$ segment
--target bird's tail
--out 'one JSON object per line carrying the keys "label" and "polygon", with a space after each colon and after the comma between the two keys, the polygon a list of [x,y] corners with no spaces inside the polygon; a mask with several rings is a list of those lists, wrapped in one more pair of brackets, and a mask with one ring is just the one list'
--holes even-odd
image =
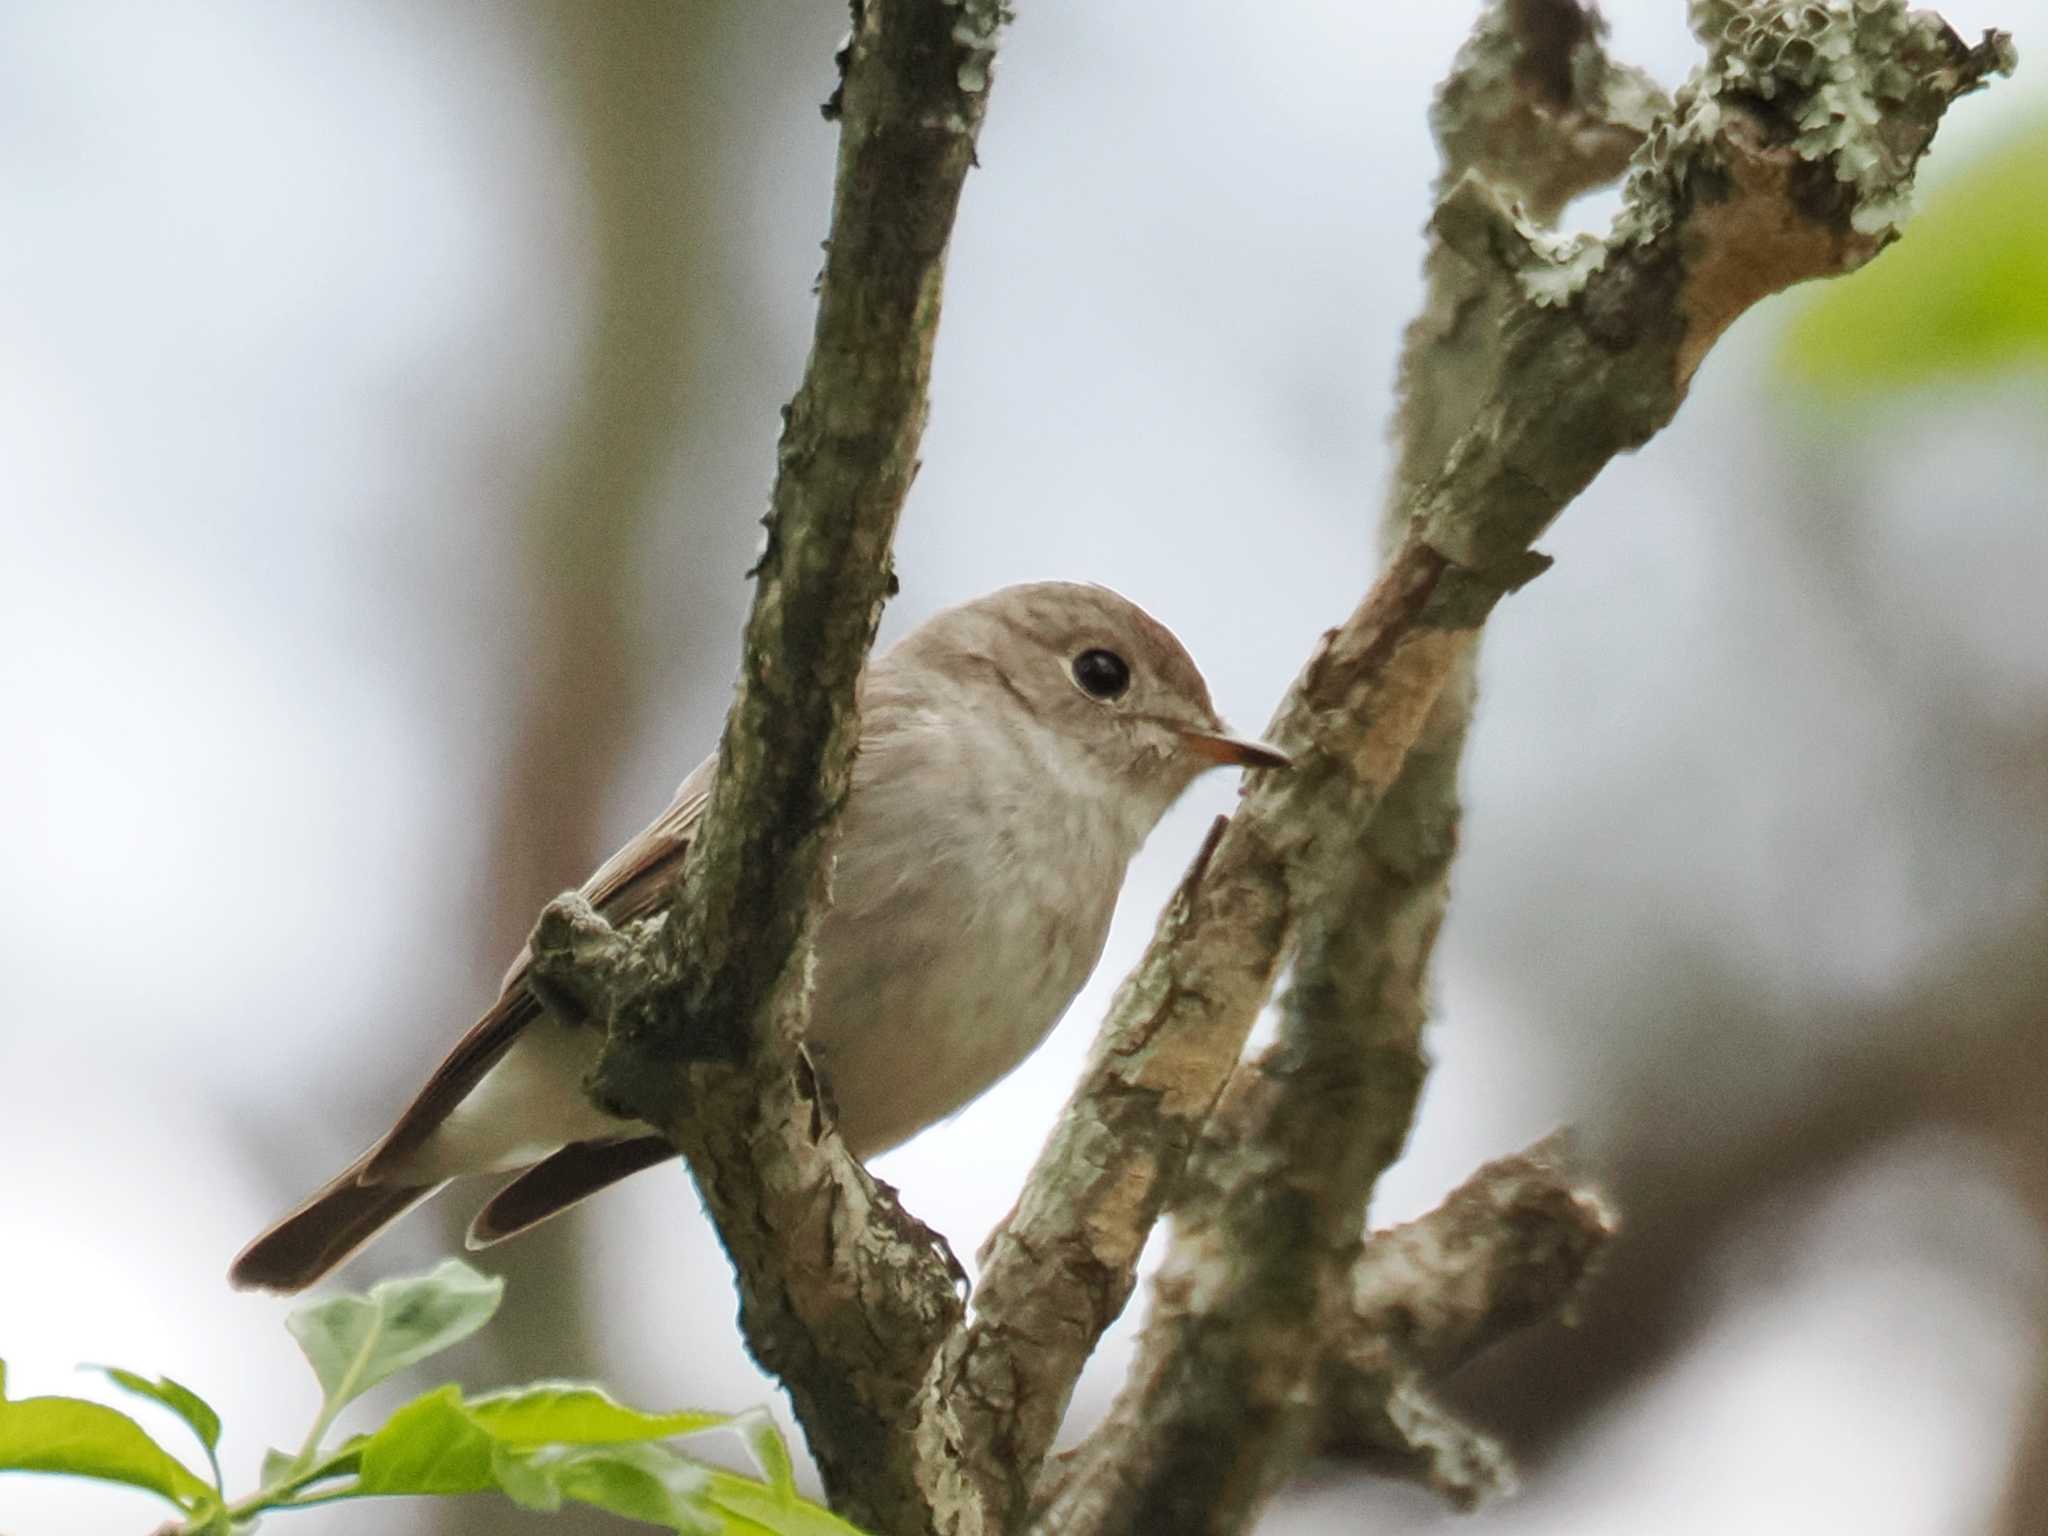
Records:
{"label": "bird's tail", "polygon": [[387,1225],[440,1188],[440,1184],[359,1183],[368,1162],[367,1154],[254,1239],[234,1260],[229,1271],[230,1283],[239,1289],[260,1289],[286,1293],[300,1292],[331,1271]]}
{"label": "bird's tail", "polygon": [[677,1156],[674,1146],[660,1135],[573,1142],[527,1169],[498,1192],[474,1217],[466,1238],[466,1247],[480,1249],[525,1231],[617,1181]]}

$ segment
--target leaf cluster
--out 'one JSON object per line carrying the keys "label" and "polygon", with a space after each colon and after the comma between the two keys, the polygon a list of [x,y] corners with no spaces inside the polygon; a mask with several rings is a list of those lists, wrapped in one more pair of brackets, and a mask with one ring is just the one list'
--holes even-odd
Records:
{"label": "leaf cluster", "polygon": [[[494,1490],[526,1508],[550,1512],[574,1501],[688,1536],[857,1536],[856,1529],[797,1494],[788,1449],[766,1412],[644,1411],[618,1402],[595,1385],[547,1381],[471,1398],[453,1383],[431,1389],[397,1408],[379,1427],[329,1443],[341,1411],[380,1382],[476,1333],[498,1308],[504,1284],[451,1259],[426,1274],[383,1282],[364,1294],[337,1295],[296,1310],[286,1321],[322,1387],[321,1409],[296,1452],[268,1451],[254,1492],[230,1499],[217,1460],[222,1421],[207,1401],[181,1382],[96,1366],[115,1386],[169,1410],[187,1426],[204,1451],[207,1475],[201,1476],[127,1414],[92,1400],[58,1396],[8,1400],[0,1362],[0,1470],[75,1476],[145,1489],[175,1506],[179,1536],[238,1536],[275,1511],[390,1495],[460,1495]],[[747,1476],[692,1458],[668,1442],[714,1430],[738,1434],[761,1475]]]}

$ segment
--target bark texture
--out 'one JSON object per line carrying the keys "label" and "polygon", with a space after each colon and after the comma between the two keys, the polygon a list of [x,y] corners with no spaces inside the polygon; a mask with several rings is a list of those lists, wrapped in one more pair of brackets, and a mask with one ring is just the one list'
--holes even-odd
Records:
{"label": "bark texture", "polygon": [[[1287,862],[1284,931],[1300,945],[1277,1047],[1234,1077],[1204,1138],[1134,1370],[1108,1421],[1056,1475],[1038,1528],[1056,1531],[1242,1530],[1277,1479],[1314,1444],[1311,1381],[1370,1189],[1402,1143],[1424,1075],[1422,986],[1456,829],[1455,766],[1468,707],[1472,640],[1495,599],[1542,568],[1529,545],[1611,456],[1642,444],[1674,414],[1702,354],[1743,308],[1796,281],[1855,269],[1893,236],[1915,165],[1948,103],[2012,61],[2002,37],[1968,48],[1938,18],[1898,6],[1696,5],[1693,15],[1709,59],[1665,112],[1646,83],[1600,56],[1597,25],[1576,6],[1522,3],[1491,6],[1439,101],[1437,124],[1448,162],[1432,235],[1429,310],[1409,339],[1402,466],[1388,520],[1393,551],[1380,593],[1441,559],[1427,613],[1442,643],[1413,650],[1403,698],[1428,704],[1412,725],[1370,719],[1361,734],[1414,759],[1405,782],[1376,781],[1371,750],[1348,757],[1329,729],[1311,745],[1276,723],[1274,737],[1305,765],[1325,757],[1380,814],[1372,821],[1336,797],[1293,807],[1320,854]],[[1620,150],[1636,137],[1623,211],[1608,237],[1558,242],[1541,227],[1568,196],[1611,175]],[[1415,1461],[1459,1487],[1442,1417],[1419,1410],[1409,1383],[1390,1377],[1388,1405],[1416,1431]],[[1545,122],[1560,141],[1543,180],[1530,178],[1513,122]],[[1501,1480],[1489,1457],[1471,1454],[1461,1493],[1476,1494]],[[1239,1016],[1246,1030],[1265,994],[1248,987]],[[1451,388],[1432,387],[1438,346]]]}
{"label": "bark texture", "polygon": [[1463,1507],[1513,1486],[1509,1459],[1487,1437],[1460,1425],[1430,1399],[1426,1384],[1453,1371],[1514,1331],[1570,1312],[1616,1228],[1614,1216],[1571,1167],[1568,1140],[1560,1134],[1480,1169],[1429,1215],[1370,1237],[1347,1266],[1347,1282],[1320,1360],[1315,1399],[1318,1442],[1324,1450],[1365,1460],[1390,1474],[1420,1480]]}
{"label": "bark texture", "polygon": [[[1455,781],[1476,637],[1494,603],[1544,569],[1531,544],[1606,462],[1668,423],[1707,347],[1748,304],[1795,281],[1855,269],[1892,238],[1916,164],[1948,104],[2012,62],[2002,37],[1969,48],[1936,18],[1881,0],[1846,7],[1704,0],[1692,7],[1708,60],[1668,108],[1640,76],[1606,62],[1590,10],[1559,0],[1506,0],[1489,8],[1438,104],[1447,167],[1431,232],[1429,301],[1405,358],[1402,445],[1385,570],[1351,616],[1323,637],[1267,731],[1298,766],[1260,780],[1199,856],[1114,1005],[1084,1075],[1011,1215],[992,1237],[970,1321],[942,1246],[843,1152],[798,1049],[810,933],[827,894],[829,834],[848,779],[854,686],[888,580],[888,541],[916,459],[946,237],[978,123],[1001,6],[866,1],[848,49],[838,190],[815,349],[786,430],[758,592],[705,835],[692,851],[691,902],[657,932],[621,937],[569,900],[552,908],[535,941],[544,975],[609,1028],[599,1094],[663,1127],[688,1156],[740,1274],[743,1323],[756,1354],[787,1383],[836,1504],[888,1532],[1239,1532],[1298,1459],[1332,1437],[1370,1446],[1465,1498],[1502,1480],[1492,1449],[1433,1410],[1420,1379],[1569,1291],[1501,1279],[1567,1271],[1606,1228],[1585,1201],[1456,1196],[1431,1230],[1493,1234],[1456,1247],[1469,1263],[1423,1262],[1414,1234],[1359,1248],[1371,1188],[1402,1145],[1423,1078],[1424,978],[1456,835]],[[1139,1250],[1170,1200],[1179,1218],[1134,1369],[1107,1422],[1073,1454],[1040,1471],[1083,1361],[1130,1294]],[[1565,199],[1627,165],[1625,208],[1608,237],[1558,241],[1544,227]],[[1383,1272],[1397,1254],[1447,1288],[1441,1306],[1360,1307],[1359,1274]],[[1275,1049],[1240,1065],[1248,1034],[1288,960],[1294,965]]]}

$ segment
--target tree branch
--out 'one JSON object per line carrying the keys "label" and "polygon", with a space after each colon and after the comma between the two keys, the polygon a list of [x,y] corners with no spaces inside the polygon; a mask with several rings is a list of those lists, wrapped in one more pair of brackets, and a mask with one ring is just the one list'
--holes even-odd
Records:
{"label": "tree branch", "polygon": [[[1326,1175],[1324,1214],[1336,1241],[1361,1217],[1378,1176],[1398,1156],[1428,1070],[1421,1034],[1428,1015],[1428,967],[1444,916],[1461,815],[1457,778],[1476,695],[1477,633],[1452,659],[1448,677],[1397,782],[1364,834],[1344,889],[1330,892],[1331,922],[1298,956],[1288,1018],[1338,1069],[1364,1073],[1348,1104],[1328,1106],[1321,1117],[1336,1145],[1352,1144],[1359,1162]],[[1671,103],[1648,76],[1605,55],[1599,13],[1572,0],[1505,0],[1482,13],[1439,90],[1430,115],[1442,158],[1437,190],[1440,201],[1467,176],[1479,177],[1541,226],[1552,225],[1571,200],[1619,176]],[[1425,256],[1425,305],[1404,338],[1399,377],[1398,456],[1381,530],[1390,548],[1409,530],[1411,502],[1421,484],[1440,467],[1500,374],[1508,314],[1518,296],[1494,269],[1473,266],[1433,231]],[[1505,1486],[1512,1476],[1504,1453],[1436,1407],[1409,1370],[1350,1379],[1354,1418],[1364,1414],[1374,1386],[1383,1393],[1378,1423],[1386,1440],[1410,1435],[1406,1457],[1388,1457],[1462,1497]],[[1340,1291],[1326,1265],[1320,1306],[1327,1313]],[[1296,1109],[1283,1100],[1270,1113],[1291,1118]],[[1311,1084],[1324,1073],[1313,1066],[1300,1076]]]}
{"label": "tree branch", "polygon": [[1342,1316],[1320,1358],[1317,1442],[1326,1450],[1362,1459],[1381,1470],[1418,1479],[1465,1506],[1508,1487],[1512,1476],[1506,1455],[1429,1403],[1424,1383],[1448,1375],[1511,1333],[1571,1310],[1616,1229],[1613,1215],[1573,1173],[1567,1139],[1560,1134],[1481,1168],[1431,1213],[1410,1223],[1370,1236],[1350,1263]]}
{"label": "tree branch", "polygon": [[[1409,584],[1437,561],[1431,600],[1391,642],[1412,647],[1427,630],[1456,640],[1415,649],[1408,697],[1435,701],[1469,660],[1469,643],[1496,597],[1542,567],[1528,546],[1615,453],[1640,446],[1673,415],[1704,352],[1743,308],[1796,281],[1854,270],[1894,236],[1915,167],[1948,103],[2012,64],[2001,36],[1967,49],[1939,19],[1884,0],[1848,11],[1711,0],[1693,9],[1709,58],[1635,158],[1621,217],[1607,239],[1552,240],[1476,164],[1465,168],[1440,201],[1432,234],[1490,300],[1494,356],[1482,359],[1471,408],[1432,428],[1443,450],[1397,486],[1400,539],[1381,586]],[[1038,1522],[1045,1531],[1238,1530],[1310,1439],[1306,1387],[1367,1195],[1403,1139],[1424,1072],[1419,984],[1435,922],[1412,868],[1448,859],[1448,841],[1411,834],[1454,827],[1453,792],[1456,729],[1414,825],[1390,827],[1377,846],[1345,796],[1305,797],[1293,807],[1314,856],[1287,862],[1281,909],[1299,925],[1301,950],[1276,1049],[1234,1079],[1202,1144],[1196,1193],[1184,1203],[1135,1368],[1107,1423],[1072,1457]],[[1310,744],[1276,726],[1275,739],[1296,753],[1298,782],[1326,770],[1386,790],[1369,756],[1346,757],[1342,730],[1323,717]],[[1491,24],[1527,19],[1547,9],[1529,4],[1490,11]],[[1369,719],[1352,740],[1400,735]]]}
{"label": "tree branch", "polygon": [[[1131,1380],[1107,1423],[1066,1465],[1037,1517],[1047,1531],[1236,1530],[1314,1435],[1325,1326],[1347,1302],[1366,1194],[1403,1139],[1422,1076],[1420,989],[1455,829],[1454,779],[1473,639],[1496,600],[1544,568],[1529,546],[1606,461],[1668,422],[1707,346],[1744,306],[1790,282],[1856,267],[1890,238],[1913,167],[1948,102],[2011,62],[2002,38],[1968,49],[1939,23],[1889,0],[1860,0],[1854,13],[1697,0],[1711,59],[1637,155],[1623,215],[1607,240],[1554,241],[1539,228],[1580,174],[1535,181],[1487,130],[1455,152],[1433,225],[1431,310],[1411,337],[1406,438],[1388,565],[1364,603],[1312,656],[1268,733],[1296,756],[1296,772],[1264,777],[1198,860],[1113,1007],[1088,1069],[1012,1214],[991,1240],[974,1323],[966,1325],[937,1241],[843,1152],[800,1055],[807,958],[853,744],[853,692],[888,580],[888,541],[915,462],[946,239],[973,145],[1002,8],[995,0],[865,0],[847,53],[839,182],[814,355],[788,421],[742,674],[684,907],[623,944],[569,903],[536,933],[536,965],[564,1000],[604,1020],[611,1040],[595,1086],[609,1104],[658,1123],[687,1154],[740,1274],[743,1324],[756,1355],[788,1385],[836,1503],[882,1529],[1016,1530],[1083,1360],[1128,1296],[1139,1248],[1193,1158],[1201,1163]],[[1504,0],[1487,16],[1510,50],[1463,71],[1479,123],[1521,112],[1610,173],[1655,103],[1637,76],[1604,65],[1584,13],[1560,0]],[[1252,1023],[1298,940],[1280,1047],[1231,1078]],[[1378,1410],[1411,1449],[1434,1432],[1413,1375],[1397,1373]],[[1426,400],[1416,383],[1427,326],[1462,348],[1458,384]]]}
{"label": "tree branch", "polygon": [[[1010,1475],[1027,1480],[1051,1443],[1082,1364],[1129,1297],[1139,1253],[1270,987],[1290,931],[1283,881],[1206,880],[1213,837],[1164,919],[1147,957],[1116,999],[1085,1076],[1010,1218],[989,1240],[977,1302],[978,1324],[950,1365],[947,1387],[982,1405],[984,1420],[1007,1423]],[[1578,7],[1551,3],[1491,11],[1445,86],[1439,121],[1451,165],[1494,164],[1504,155],[1548,178],[1543,205],[1554,210],[1578,192],[1617,175],[1663,100],[1642,75],[1606,64]],[[1406,767],[1385,805],[1338,808],[1338,825],[1368,825],[1389,911],[1360,929],[1411,952],[1389,963],[1410,973],[1406,988],[1387,987],[1386,1006],[1421,1018],[1421,974],[1455,835],[1454,776],[1470,671],[1455,644],[1442,675],[1458,696],[1429,707],[1418,747],[1412,709],[1348,708],[1342,698],[1290,694],[1275,733],[1319,720],[1353,732],[1327,755]],[[1476,395],[1498,318],[1474,307],[1491,289],[1464,276],[1464,265],[1431,258],[1431,302],[1411,332],[1404,370],[1403,484],[1441,461],[1463,420],[1454,407]],[[1360,611],[1343,637],[1330,636],[1332,654],[1372,657]],[[1220,968],[1208,948],[1231,933],[1252,952]],[[1433,825],[1423,805],[1449,807]]]}
{"label": "tree branch", "polygon": [[983,114],[1004,7],[995,0],[862,0],[844,54],[842,87],[827,110],[842,119],[833,213],[812,353],[786,419],[737,691],[720,744],[717,775],[677,908],[618,952],[593,938],[594,915],[559,905],[536,934],[536,956],[557,986],[578,971],[583,1005],[606,1024],[609,1040],[592,1089],[610,1107],[659,1126],[686,1155],[739,1275],[742,1325],[755,1356],[786,1383],[835,1503],[881,1529],[914,1530],[926,1520],[911,1445],[895,1431],[935,1349],[961,1315],[948,1254],[840,1146],[799,1055],[813,930],[828,898],[831,842],[857,739],[855,691],[892,578],[889,553],[899,511],[916,468],[948,240]]}

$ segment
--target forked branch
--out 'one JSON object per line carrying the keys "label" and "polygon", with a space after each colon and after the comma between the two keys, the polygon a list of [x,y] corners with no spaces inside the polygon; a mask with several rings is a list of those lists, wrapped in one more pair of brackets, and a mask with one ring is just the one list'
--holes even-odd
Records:
{"label": "forked branch", "polygon": [[[1567,0],[1496,0],[1437,105],[1447,167],[1431,229],[1429,307],[1410,336],[1388,562],[1370,594],[1310,657],[1267,732],[1299,766],[1262,779],[1197,861],[1113,1005],[1088,1067],[1012,1213],[991,1240],[971,1322],[935,1242],[837,1143],[800,1055],[805,966],[854,738],[853,693],[888,582],[888,543],[915,464],[947,238],[985,100],[1000,0],[860,0],[847,52],[839,181],[815,347],[786,429],[743,669],[685,910],[622,947],[585,931],[576,1002],[608,1025],[601,1096],[663,1127],[687,1154],[738,1270],[749,1344],[788,1386],[836,1503],[882,1530],[972,1532],[1045,1532],[1240,1531],[1298,1457],[1334,1438],[1404,1456],[1461,1493],[1485,1482],[1483,1443],[1432,1412],[1419,1375],[1490,1336],[1491,1324],[1451,1327],[1388,1354],[1389,1311],[1359,1306],[1357,1279],[1420,1237],[1359,1241],[1369,1192],[1402,1144],[1422,1079],[1423,980],[1456,831],[1455,781],[1475,638],[1495,602],[1544,568],[1531,544],[1614,455],[1639,446],[1672,418],[1705,351],[1743,309],[1792,282],[1854,270],[1895,235],[1916,166],[1948,104],[2013,63],[2001,36],[1968,47],[1935,17],[1887,0],[1840,5],[1694,0],[1707,62],[1668,107],[1642,77],[1605,59],[1590,11]],[[1083,1362],[1131,1292],[1139,1250],[1170,1198],[1181,1214],[1137,1363],[1107,1423],[1047,1476],[1039,1473]],[[1558,241],[1545,227],[1565,200],[1627,164],[1625,207],[1607,237]],[[1247,1034],[1290,956],[1295,966],[1276,1050],[1240,1066]],[[1584,1222],[1573,1198],[1542,1219]]]}

